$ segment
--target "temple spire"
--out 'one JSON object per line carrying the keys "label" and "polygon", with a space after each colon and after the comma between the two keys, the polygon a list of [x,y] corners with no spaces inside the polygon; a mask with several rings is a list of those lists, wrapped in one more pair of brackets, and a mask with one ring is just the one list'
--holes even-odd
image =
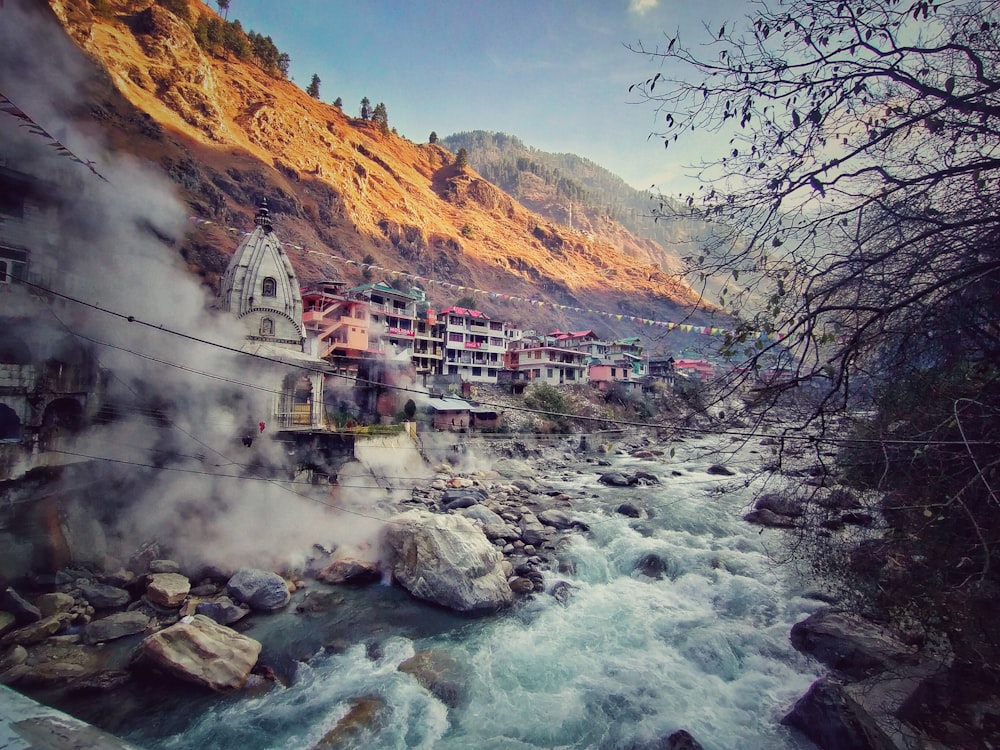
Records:
{"label": "temple spire", "polygon": [[262,201],[255,218],[255,224],[263,229],[264,232],[269,233],[273,231],[273,227],[269,215],[266,197]]}

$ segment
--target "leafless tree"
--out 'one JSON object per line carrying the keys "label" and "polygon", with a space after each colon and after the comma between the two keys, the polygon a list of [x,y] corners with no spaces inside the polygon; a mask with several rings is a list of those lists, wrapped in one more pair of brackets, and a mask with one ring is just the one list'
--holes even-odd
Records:
{"label": "leafless tree", "polygon": [[662,128],[655,134],[667,149],[692,148],[685,140],[709,132],[719,148],[691,166],[701,183],[693,194],[659,196],[654,213],[658,221],[680,215],[701,217],[713,229],[702,253],[685,259],[696,278],[727,279],[719,300],[739,321],[729,351],[747,357],[747,372],[761,371],[781,353],[789,372],[765,390],[769,395],[822,381],[824,394],[808,417],[822,425],[832,411],[870,394],[876,413],[841,458],[857,482],[886,493],[882,508],[893,529],[879,556],[879,576],[898,574],[892,585],[912,598],[928,597],[924,611],[935,616],[965,606],[970,614],[942,626],[953,635],[975,629],[977,654],[991,640],[991,658],[1000,662],[1000,634],[990,602],[1000,587],[1000,563],[993,558],[1000,540],[1000,171],[1000,8],[994,0],[766,0],[754,3],[749,17],[708,29],[696,40],[667,35],[661,45],[631,47],[657,66],[655,74],[630,89],[656,108]]}

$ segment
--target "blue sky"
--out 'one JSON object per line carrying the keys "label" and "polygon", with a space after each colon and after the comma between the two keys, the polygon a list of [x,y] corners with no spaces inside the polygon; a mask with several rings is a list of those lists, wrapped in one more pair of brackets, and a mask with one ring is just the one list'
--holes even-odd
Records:
{"label": "blue sky", "polygon": [[315,72],[321,77],[320,98],[328,103],[341,96],[347,113],[357,116],[362,96],[386,104],[390,125],[412,141],[425,142],[432,130],[442,137],[455,132],[481,129],[510,133],[539,150],[575,153],[596,162],[642,190],[653,184],[671,193],[685,184],[686,163],[698,160],[698,153],[672,154],[648,134],[656,127],[653,106],[638,103],[627,87],[658,72],[659,64],[626,49],[625,44],[639,42],[651,48],[680,31],[688,40],[698,37],[703,21],[716,29],[725,19],[744,14],[745,0],[698,2],[675,0],[547,0],[496,2],[476,0],[301,0],[281,4],[272,0],[230,0],[229,20],[239,19],[244,27],[272,37],[279,49],[291,55],[291,78],[304,89]]}

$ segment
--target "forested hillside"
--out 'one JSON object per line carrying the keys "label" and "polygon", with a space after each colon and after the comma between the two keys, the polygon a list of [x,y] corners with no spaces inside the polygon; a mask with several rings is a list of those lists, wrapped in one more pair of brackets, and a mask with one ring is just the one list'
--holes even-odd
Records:
{"label": "forested hillside", "polygon": [[571,153],[550,153],[531,148],[514,135],[479,130],[449,135],[440,142],[454,153],[466,148],[470,166],[530,209],[564,225],[593,232],[599,236],[613,224],[619,224],[637,236],[655,242],[660,248],[646,245],[647,259],[663,270],[676,272],[680,269],[678,259],[693,252],[699,245],[699,237],[705,233],[705,224],[699,221],[676,219],[653,221],[653,210],[660,202],[655,190],[637,190],[615,174],[587,159]]}

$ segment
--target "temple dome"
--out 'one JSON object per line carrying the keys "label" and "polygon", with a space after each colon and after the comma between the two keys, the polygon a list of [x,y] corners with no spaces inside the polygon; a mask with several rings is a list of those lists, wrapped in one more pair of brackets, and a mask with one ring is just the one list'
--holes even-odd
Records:
{"label": "temple dome", "polygon": [[249,338],[284,344],[300,346],[304,336],[302,317],[303,307],[299,283],[293,268],[274,232],[265,200],[255,218],[255,228],[241,243],[234,254],[221,281],[219,294],[220,306],[244,322]]}

